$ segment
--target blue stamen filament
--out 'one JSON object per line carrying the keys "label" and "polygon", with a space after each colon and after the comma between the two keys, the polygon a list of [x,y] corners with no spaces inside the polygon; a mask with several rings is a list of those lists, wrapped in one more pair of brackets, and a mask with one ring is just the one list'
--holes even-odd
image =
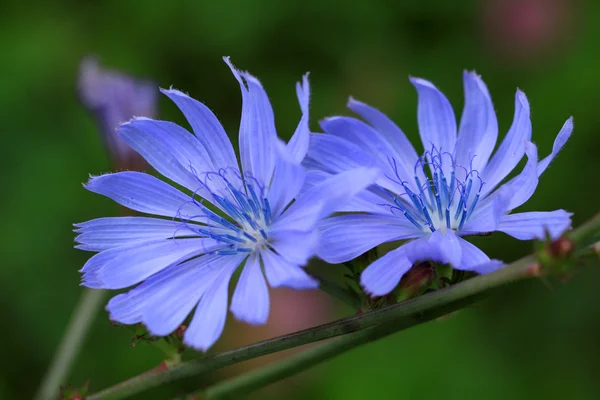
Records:
{"label": "blue stamen filament", "polygon": [[[396,210],[400,211],[412,224],[425,232],[440,230],[444,231],[449,230],[460,231],[473,213],[478,202],[483,184],[477,171],[456,164],[451,154],[447,152],[441,152],[434,148],[419,158],[414,168],[414,182],[419,191],[415,192],[409,188],[409,183],[399,176],[399,171],[396,161],[392,158],[388,158],[391,168],[394,173],[394,177],[389,177],[394,183],[403,185],[404,193],[394,193],[386,189],[385,192],[391,196],[394,206],[389,206],[392,213]],[[479,179],[480,183],[476,193],[474,187],[474,179]],[[429,165],[430,179],[425,170],[425,165]],[[421,177],[425,177],[424,185]],[[461,174],[457,173],[460,168]]]}
{"label": "blue stamen filament", "polygon": [[[261,185],[254,179],[244,179],[235,171],[228,177],[228,171],[223,169],[218,172],[205,173],[206,181],[197,180],[203,188],[210,193],[210,200],[224,212],[230,218],[224,218],[205,206],[203,202],[195,199],[195,193],[190,202],[200,210],[200,214],[184,218],[177,214],[183,227],[197,235],[215,240],[224,246],[210,252],[219,255],[232,255],[251,252],[257,249],[270,247],[268,233],[272,218],[270,204]],[[216,183],[208,181],[218,180]]]}

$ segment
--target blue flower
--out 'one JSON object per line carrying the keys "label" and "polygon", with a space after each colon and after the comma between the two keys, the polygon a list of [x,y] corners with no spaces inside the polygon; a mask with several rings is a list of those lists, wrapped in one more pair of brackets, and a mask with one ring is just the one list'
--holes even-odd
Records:
{"label": "blue flower", "polygon": [[[525,94],[517,89],[514,121],[505,138],[492,157],[498,134],[497,121],[490,96],[484,83],[476,73],[464,72],[464,83],[466,102],[458,130],[454,113],[448,100],[434,85],[424,79],[410,78],[418,93],[418,122],[424,153],[419,156],[400,128],[381,112],[351,98],[348,106],[368,123],[349,117],[332,117],[321,122],[325,134],[311,134],[309,152],[304,165],[318,171],[308,173],[308,187],[334,174],[360,166],[376,166],[384,172],[375,185],[360,193],[348,204],[337,210],[354,213],[329,218],[321,223],[321,239],[317,255],[331,263],[345,262],[384,242],[407,240],[405,244],[391,251],[370,265],[361,276],[361,284],[371,295],[385,295],[395,288],[403,275],[416,261],[429,260],[448,264],[457,269],[486,273],[499,267],[501,263],[490,258],[462,237],[500,231],[522,240],[542,238],[546,230],[555,238],[570,227],[570,214],[565,211],[510,213],[533,195],[541,175],[571,135],[573,127],[572,119],[568,119],[556,138],[551,154],[539,162],[536,147],[531,141],[531,126],[529,105]],[[506,183],[501,184],[526,153],[528,160],[522,171]]]}
{"label": "blue flower", "polygon": [[309,86],[307,76],[296,86],[303,117],[287,146],[277,139],[272,109],[266,93],[257,79],[247,73],[238,71],[225,59],[241,87],[243,103],[239,137],[242,169],[240,171],[232,145],[217,118],[206,106],[177,90],[162,90],[183,112],[196,135],[173,123],[137,117],[119,128],[118,135],[161,174],[188,191],[184,192],[150,175],[138,172],[121,172],[91,178],[86,189],[104,195],[133,210],[159,217],[128,217],[102,218],[78,224],[77,248],[98,252],[83,266],[83,285],[91,288],[122,289],[141,283],[130,291],[112,298],[107,307],[111,319],[125,324],[144,323],[153,335],[162,336],[173,332],[196,307],[184,337],[185,344],[206,351],[221,335],[227,315],[229,283],[234,272],[244,264],[229,308],[237,319],[253,324],[265,324],[269,313],[269,295],[266,281],[273,287],[287,286],[296,289],[315,289],[319,283],[302,269],[307,260],[315,254],[318,237],[317,222],[332,212],[335,207],[374,181],[377,170],[360,168],[333,177],[297,196],[305,180],[305,171],[300,164],[308,149]]}

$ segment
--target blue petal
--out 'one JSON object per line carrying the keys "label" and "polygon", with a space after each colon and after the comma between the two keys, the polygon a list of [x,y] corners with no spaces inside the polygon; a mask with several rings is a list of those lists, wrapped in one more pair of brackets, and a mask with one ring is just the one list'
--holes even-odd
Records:
{"label": "blue petal", "polygon": [[110,315],[110,319],[125,324],[134,324],[142,321],[142,314],[143,310],[156,295],[169,288],[172,282],[177,280],[183,276],[187,277],[197,269],[185,267],[192,266],[203,263],[208,259],[215,257],[212,255],[206,255],[180,264],[169,267],[151,276],[142,283],[133,289],[125,293],[117,295],[110,300],[106,308]]}
{"label": "blue petal", "polygon": [[518,213],[506,215],[501,218],[496,229],[521,240],[544,239],[546,232],[549,232],[552,238],[557,238],[563,233],[571,227],[571,218],[572,214],[562,210],[557,210],[549,212],[532,212]]}
{"label": "blue petal", "polygon": [[142,310],[142,321],[146,326],[151,334],[158,336],[164,336],[169,334],[182,324],[186,318],[197,304],[201,297],[219,275],[221,262],[225,258],[212,255],[198,258],[171,268],[182,270],[177,276],[170,279],[168,283],[154,289]]}
{"label": "blue petal", "polygon": [[431,82],[418,78],[411,78],[410,80],[417,90],[418,94],[418,121],[420,134],[425,151],[430,150],[432,146],[441,152],[448,152],[452,154],[454,152],[457,132],[455,115],[451,105],[447,99]]}
{"label": "blue petal", "polygon": [[311,134],[308,154],[304,164],[306,168],[320,169],[326,172],[333,173],[337,173],[361,167],[376,166],[375,160],[366,152],[362,148],[355,144],[336,136],[323,134]]}
{"label": "blue petal", "polygon": [[311,257],[315,256],[317,244],[319,237],[317,230],[306,231],[302,231],[283,229],[278,230],[271,230],[269,233],[270,243],[273,248],[279,255],[295,265],[305,265]]}
{"label": "blue petal", "polygon": [[518,89],[515,98],[515,114],[513,122],[505,138],[496,152],[482,173],[482,178],[485,183],[482,190],[482,197],[491,192],[511,171],[512,171],[522,158],[525,153],[525,142],[531,140],[531,135],[532,131],[530,117],[529,103],[524,93]]}
{"label": "blue petal", "polygon": [[274,171],[270,189],[267,197],[274,217],[278,217],[300,191],[305,181],[306,172],[302,166],[287,157],[282,152],[286,149],[282,149],[278,154],[277,160]]}
{"label": "blue petal", "polygon": [[509,194],[497,191],[483,201],[478,205],[470,218],[469,218],[460,231],[460,235],[470,235],[482,233],[488,233],[496,230],[498,220],[505,214],[510,197]]}
{"label": "blue petal", "polygon": [[459,237],[458,240],[461,248],[462,254],[462,258],[459,265],[454,266],[457,269],[471,271],[475,270],[477,268],[490,262],[490,258],[482,251],[478,248],[469,242]]}
{"label": "blue petal", "polygon": [[398,163],[404,163],[404,169],[411,171],[419,158],[414,148],[402,130],[384,114],[380,111],[366,104],[350,98],[347,107],[361,116],[365,120],[391,145],[395,152]]}
{"label": "blue petal", "polygon": [[405,273],[411,268],[413,264],[406,256],[404,247],[400,247],[387,253],[368,266],[361,274],[361,284],[365,289],[366,292],[373,296],[382,296],[387,294],[393,290],[398,284]]}
{"label": "blue petal", "polygon": [[169,90],[161,89],[161,92],[171,99],[183,113],[199,141],[206,150],[213,166],[217,169],[225,168],[226,169],[231,168],[238,169],[238,163],[230,140],[219,121],[209,108],[200,102],[177,90]]}
{"label": "blue petal", "polygon": [[305,157],[307,153],[309,145],[310,128],[309,127],[309,111],[310,89],[308,78],[308,72],[303,77],[302,85],[299,81],[296,85],[296,90],[298,99],[302,112],[302,117],[295,132],[288,143],[287,147],[293,159],[296,163],[300,163]]}
{"label": "blue petal", "polygon": [[218,339],[221,335],[224,328],[227,314],[228,302],[228,288],[231,277],[233,273],[243,260],[244,256],[237,255],[224,258],[220,266],[221,269],[214,281],[202,297],[199,303],[189,326],[186,330],[184,336],[184,343],[189,346],[204,351],[208,350]]}
{"label": "blue petal", "polygon": [[266,93],[258,80],[250,74],[238,71],[231,63],[228,57],[224,57],[225,61],[240,84],[242,95],[242,113],[239,134],[239,141],[241,161],[245,176],[251,176],[265,186],[269,184],[275,163],[274,145],[277,138],[274,122],[274,117],[272,108]]}
{"label": "blue petal", "polygon": [[267,286],[261,270],[260,259],[255,253],[249,256],[243,269],[232,298],[232,303],[230,309],[237,319],[253,325],[264,324],[267,322],[269,314],[269,294]]}
{"label": "blue petal", "polygon": [[505,266],[505,265],[502,261],[498,260],[491,260],[488,262],[471,268],[471,270],[480,274],[485,274],[493,272]]}
{"label": "blue petal", "polygon": [[318,287],[319,282],[306,273],[302,268],[286,260],[282,257],[269,250],[265,250],[261,254],[264,266],[266,276],[270,286],[274,288],[279,287],[287,287],[295,289],[313,289]]}
{"label": "blue petal", "polygon": [[571,116],[565,123],[556,138],[554,142],[553,147],[551,154],[539,162],[537,169],[538,176],[540,176],[546,169],[562,148],[566,143],[570,137],[573,129],[573,119]]}
{"label": "blue petal", "polygon": [[538,184],[538,175],[537,169],[538,161],[538,155],[536,146],[530,142],[526,142],[525,146],[528,159],[527,163],[520,174],[516,176],[508,182],[500,187],[497,191],[509,199],[504,212],[514,209],[525,203],[533,195]]}
{"label": "blue petal", "polygon": [[420,237],[424,234],[407,220],[391,215],[352,214],[348,215],[337,216],[326,219],[319,224],[321,237],[317,253],[319,257],[330,263],[340,263],[348,261],[383,243],[398,240]]}
{"label": "blue petal", "polygon": [[191,198],[164,182],[150,175],[139,172],[128,171],[92,177],[85,187],[91,191],[108,197],[120,204],[135,211],[174,218],[179,217],[185,219],[197,213],[198,209],[193,204]]}
{"label": "blue petal", "polygon": [[432,234],[410,242],[403,246],[405,249],[406,255],[411,263],[428,260],[450,264],[453,266],[459,266],[462,256],[462,250],[458,238],[453,232],[449,230],[444,233],[438,230]]}
{"label": "blue petal", "polygon": [[[210,162],[207,153],[195,136],[183,128],[171,122],[153,120],[145,118],[138,118],[120,126],[118,133],[122,140],[144,157],[148,163],[164,176],[189,189],[193,192],[200,187],[198,179],[204,172],[216,170]],[[199,193],[205,197],[207,193]]]}
{"label": "blue petal", "polygon": [[[389,195],[386,194],[376,186],[372,186],[371,188],[361,191],[346,202],[342,202],[335,211],[338,212],[367,212],[377,214],[390,215],[390,207],[394,206]],[[331,177],[332,174],[317,170],[307,172],[305,181],[301,191],[302,193]]]}
{"label": "blue petal", "polygon": [[[286,220],[292,219],[297,220],[296,215],[300,213],[304,214],[307,207],[312,209],[316,205],[320,205],[320,212],[314,215],[313,219],[315,223],[320,219],[329,215],[349,201],[354,196],[366,188],[376,180],[380,174],[379,170],[372,168],[359,168],[334,175],[304,192],[295,201],[286,211],[282,216],[281,220],[276,222],[274,225],[284,224]],[[309,230],[291,226],[288,229],[305,230]]]}
{"label": "blue petal", "polygon": [[178,232],[177,225],[174,221],[155,218],[137,217],[111,217],[107,218],[100,218],[74,225],[78,228],[75,232],[79,233],[75,240],[80,244],[76,247],[83,250],[94,251],[101,251],[130,244],[135,242],[150,241],[158,239],[166,239],[176,237],[177,234],[182,235],[189,235],[190,233],[185,230]]}
{"label": "blue petal", "polygon": [[[414,163],[409,165],[405,160],[401,160],[389,143],[372,128],[363,122],[354,118],[346,117],[330,117],[321,121],[321,127],[327,133],[342,138],[368,152],[373,159],[377,161],[377,165],[389,176],[394,178],[382,177],[380,184],[386,187],[394,184],[394,180],[406,180],[406,183],[413,192],[419,192],[420,188],[417,187],[414,179],[407,179],[415,175]],[[397,184],[388,188],[396,192],[404,191],[403,187]],[[420,181],[425,182],[425,177],[421,170],[418,169]]]}
{"label": "blue petal", "polygon": [[470,166],[476,171],[483,171],[495,146],[498,134],[498,125],[496,116],[492,102],[487,87],[480,77],[475,72],[463,72],[465,99],[465,105],[461,119],[456,147],[455,158],[456,163],[465,167]]}
{"label": "blue petal", "polygon": [[170,266],[181,262],[192,257],[215,250],[224,245],[211,239],[204,238],[196,239],[159,240],[141,243],[136,243],[104,251],[90,258],[81,270],[84,274],[82,283],[87,286],[87,281],[100,282],[102,288],[111,289],[122,289],[140,282],[146,278]]}

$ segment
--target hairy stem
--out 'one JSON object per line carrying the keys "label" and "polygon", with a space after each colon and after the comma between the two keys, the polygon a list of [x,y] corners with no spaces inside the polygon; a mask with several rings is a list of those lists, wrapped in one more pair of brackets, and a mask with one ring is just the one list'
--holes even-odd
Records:
{"label": "hairy stem", "polygon": [[[403,330],[459,309],[477,300],[497,288],[516,281],[539,276],[540,271],[539,264],[535,256],[531,255],[523,258],[493,273],[476,277],[453,286],[400,303],[291,334],[263,341],[233,350],[181,364],[167,370],[148,375],[140,375],[90,396],[87,400],[112,399],[122,399],[168,382],[204,373],[254,358],[341,335],[361,331],[368,331],[367,340],[360,334],[349,336],[357,339],[350,342],[342,341],[339,348],[333,345],[334,349],[326,347],[325,353],[335,355],[344,350],[367,342],[373,338],[369,335],[378,332],[383,335]],[[579,249],[585,250],[600,238],[600,214],[568,235]],[[309,366],[327,357],[316,354],[317,350],[311,350],[308,354],[313,354],[314,358],[301,358],[301,364]],[[283,372],[261,374],[257,371],[259,377],[266,376],[265,383],[269,383],[275,374],[282,374],[286,376]],[[256,388],[257,383],[238,384],[234,387]],[[296,367],[285,366],[283,370],[294,372]]]}
{"label": "hairy stem", "polygon": [[73,313],[71,319],[53,360],[49,368],[35,397],[36,400],[53,400],[57,398],[59,394],[59,387],[63,385],[73,363],[104,298],[105,291],[95,290],[85,288],[77,307]]}

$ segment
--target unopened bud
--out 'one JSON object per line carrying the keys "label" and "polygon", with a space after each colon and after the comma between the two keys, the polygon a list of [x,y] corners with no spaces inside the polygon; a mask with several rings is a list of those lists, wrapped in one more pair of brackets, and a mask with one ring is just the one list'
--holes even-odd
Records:
{"label": "unopened bud", "polygon": [[405,300],[421,293],[427,289],[435,279],[436,275],[434,266],[428,262],[420,262],[422,263],[415,264],[403,277],[396,292],[396,300],[401,301]]}
{"label": "unopened bud", "polygon": [[78,82],[78,91],[81,102],[94,115],[107,151],[115,166],[120,169],[128,169],[141,170],[145,168],[146,164],[143,158],[121,140],[116,133],[116,129],[121,123],[126,122],[135,116],[155,117],[157,105],[157,87],[149,81],[140,81],[120,72],[101,67],[97,59],[93,57],[88,57],[83,60],[80,67]]}
{"label": "unopened bud", "polygon": [[70,385],[66,387],[60,387],[60,395],[59,400],[85,400],[89,389],[90,381],[88,380],[84,385],[78,388],[74,388]]}
{"label": "unopened bud", "polygon": [[566,237],[563,236],[551,242],[548,248],[550,255],[556,258],[564,258],[569,256],[573,251],[575,247],[572,241]]}

